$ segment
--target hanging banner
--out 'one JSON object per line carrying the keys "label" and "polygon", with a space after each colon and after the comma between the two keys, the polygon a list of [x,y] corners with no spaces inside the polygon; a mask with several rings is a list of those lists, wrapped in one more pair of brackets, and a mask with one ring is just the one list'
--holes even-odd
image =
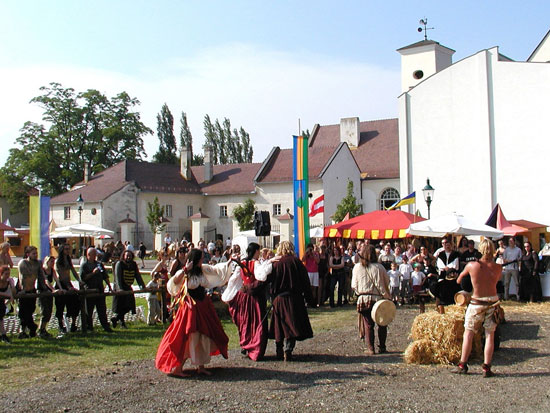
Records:
{"label": "hanging banner", "polygon": [[310,243],[309,234],[309,196],[308,173],[308,139],[301,136],[293,136],[293,168],[294,190],[294,223],[295,245],[295,251],[300,260],[305,254],[306,245]]}
{"label": "hanging banner", "polygon": [[50,197],[45,197],[40,195],[38,196],[30,196],[29,199],[30,245],[37,247],[38,251],[38,257],[41,261],[50,254],[49,222],[50,204]]}

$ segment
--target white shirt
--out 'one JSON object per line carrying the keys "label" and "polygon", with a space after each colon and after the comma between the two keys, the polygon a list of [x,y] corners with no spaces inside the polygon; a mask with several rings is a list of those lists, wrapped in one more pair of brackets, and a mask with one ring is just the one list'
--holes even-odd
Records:
{"label": "white shirt", "polygon": [[387,272],[390,278],[390,287],[399,287],[401,274],[399,271],[395,270],[390,270]]}
{"label": "white shirt", "polygon": [[[508,245],[505,250],[503,254],[503,257],[505,261],[505,263],[517,260],[520,260],[522,255],[521,249],[516,246],[512,247],[511,249]],[[518,270],[518,264],[516,261],[516,263],[505,265],[503,269],[504,271],[509,270]]]}
{"label": "white shirt", "polygon": [[413,286],[421,286],[425,278],[425,274],[423,272],[419,271],[413,271],[411,278],[412,278],[412,282]]}
{"label": "white shirt", "polygon": [[413,269],[411,265],[407,263],[404,263],[399,266],[399,272],[401,273],[403,280],[410,280]]}

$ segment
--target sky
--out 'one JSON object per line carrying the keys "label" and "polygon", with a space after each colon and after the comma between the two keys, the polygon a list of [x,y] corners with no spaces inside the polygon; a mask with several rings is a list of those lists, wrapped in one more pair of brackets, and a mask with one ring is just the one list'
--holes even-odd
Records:
{"label": "sky", "polygon": [[[311,130],[316,123],[323,125],[336,124],[344,117],[358,116],[362,121],[397,117],[397,98],[400,92],[400,57],[396,49],[424,39],[417,31],[419,18],[428,18],[429,38],[455,50],[454,62],[484,49],[499,45],[500,52],[515,60],[525,61],[549,30],[550,2],[534,0],[525,3],[506,0],[418,1],[272,1],[100,0],[89,2],[66,0],[39,1],[1,0],[0,12],[0,165],[4,164],[25,121],[41,122],[41,108],[28,102],[40,93],[39,88],[54,81],[81,91],[96,89],[109,96],[125,91],[142,102],[138,109],[145,124],[156,132],[156,116],[165,102],[175,117],[175,135],[179,135],[179,119],[182,111],[186,112],[193,137],[195,151],[200,151],[204,140],[202,123],[205,115],[222,120],[229,117],[233,127],[243,127],[251,136],[255,162],[262,162],[273,147],[290,148],[298,127]],[[144,138],[149,161],[158,148],[158,138],[154,134]]]}

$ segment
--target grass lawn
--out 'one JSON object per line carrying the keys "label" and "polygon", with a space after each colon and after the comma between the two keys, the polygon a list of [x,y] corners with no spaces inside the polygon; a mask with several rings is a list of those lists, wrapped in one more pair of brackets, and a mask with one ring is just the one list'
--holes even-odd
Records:
{"label": "grass lawn", "polygon": [[[158,345],[164,332],[164,326],[149,326],[142,322],[128,323],[129,328],[125,330],[118,327],[113,334],[105,334],[101,328],[96,327],[93,333],[84,335],[79,332],[70,333],[59,339],[45,339],[36,338],[20,340],[13,336],[11,345],[0,343],[0,369],[2,376],[10,379],[4,381],[4,387],[17,388],[34,381],[50,380],[68,373],[79,372],[83,373],[110,368],[116,363],[135,360],[154,359]],[[320,331],[355,322],[356,312],[354,306],[331,308],[309,309],[311,321],[314,331]],[[237,329],[228,316],[220,320],[229,339],[229,349],[237,349],[239,345]],[[135,304],[147,307],[144,299],[137,299]]]}

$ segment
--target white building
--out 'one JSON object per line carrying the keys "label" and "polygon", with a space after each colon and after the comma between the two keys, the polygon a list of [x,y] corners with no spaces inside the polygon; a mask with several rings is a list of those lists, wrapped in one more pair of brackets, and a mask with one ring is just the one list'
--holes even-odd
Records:
{"label": "white building", "polygon": [[[157,196],[160,204],[165,207],[166,231],[175,239],[187,238],[196,241],[201,237],[207,240],[232,237],[238,232],[237,222],[233,217],[233,209],[249,198],[255,202],[257,210],[270,211],[272,229],[281,233],[281,239],[292,239],[292,216],[294,212],[292,150],[274,147],[263,163],[212,165],[206,152],[204,167],[190,167],[191,152],[182,151],[180,165],[166,165],[135,161],[124,161],[93,176],[88,176],[69,191],[51,199],[51,216],[57,228],[81,221],[116,231],[118,240],[136,242],[143,241],[148,246],[153,246],[154,237],[147,224],[147,207]],[[323,194],[325,198],[324,213],[310,218],[310,226],[324,226],[332,223],[331,218],[342,198],[346,195],[348,181],[354,182],[354,194],[365,212],[393,203],[399,196],[397,119],[366,122],[360,122],[358,118],[346,118],[336,125],[314,126],[309,145],[309,189],[312,200]],[[76,201],[80,194],[85,202],[81,217],[78,211]]]}
{"label": "white building", "polygon": [[451,61],[453,50],[429,40],[416,43],[399,50],[402,63],[402,94],[399,98],[399,156],[401,193],[405,195],[416,190],[418,201],[417,208],[427,217],[427,210],[421,194],[427,178],[436,190],[431,209],[431,217],[455,211],[480,221],[487,219],[497,201],[510,218],[523,218],[537,222],[550,223],[548,209],[550,194],[543,183],[550,146],[550,122],[548,97],[550,93],[550,42],[548,33],[527,62],[517,62],[499,53],[498,46],[486,49],[455,63]]}

